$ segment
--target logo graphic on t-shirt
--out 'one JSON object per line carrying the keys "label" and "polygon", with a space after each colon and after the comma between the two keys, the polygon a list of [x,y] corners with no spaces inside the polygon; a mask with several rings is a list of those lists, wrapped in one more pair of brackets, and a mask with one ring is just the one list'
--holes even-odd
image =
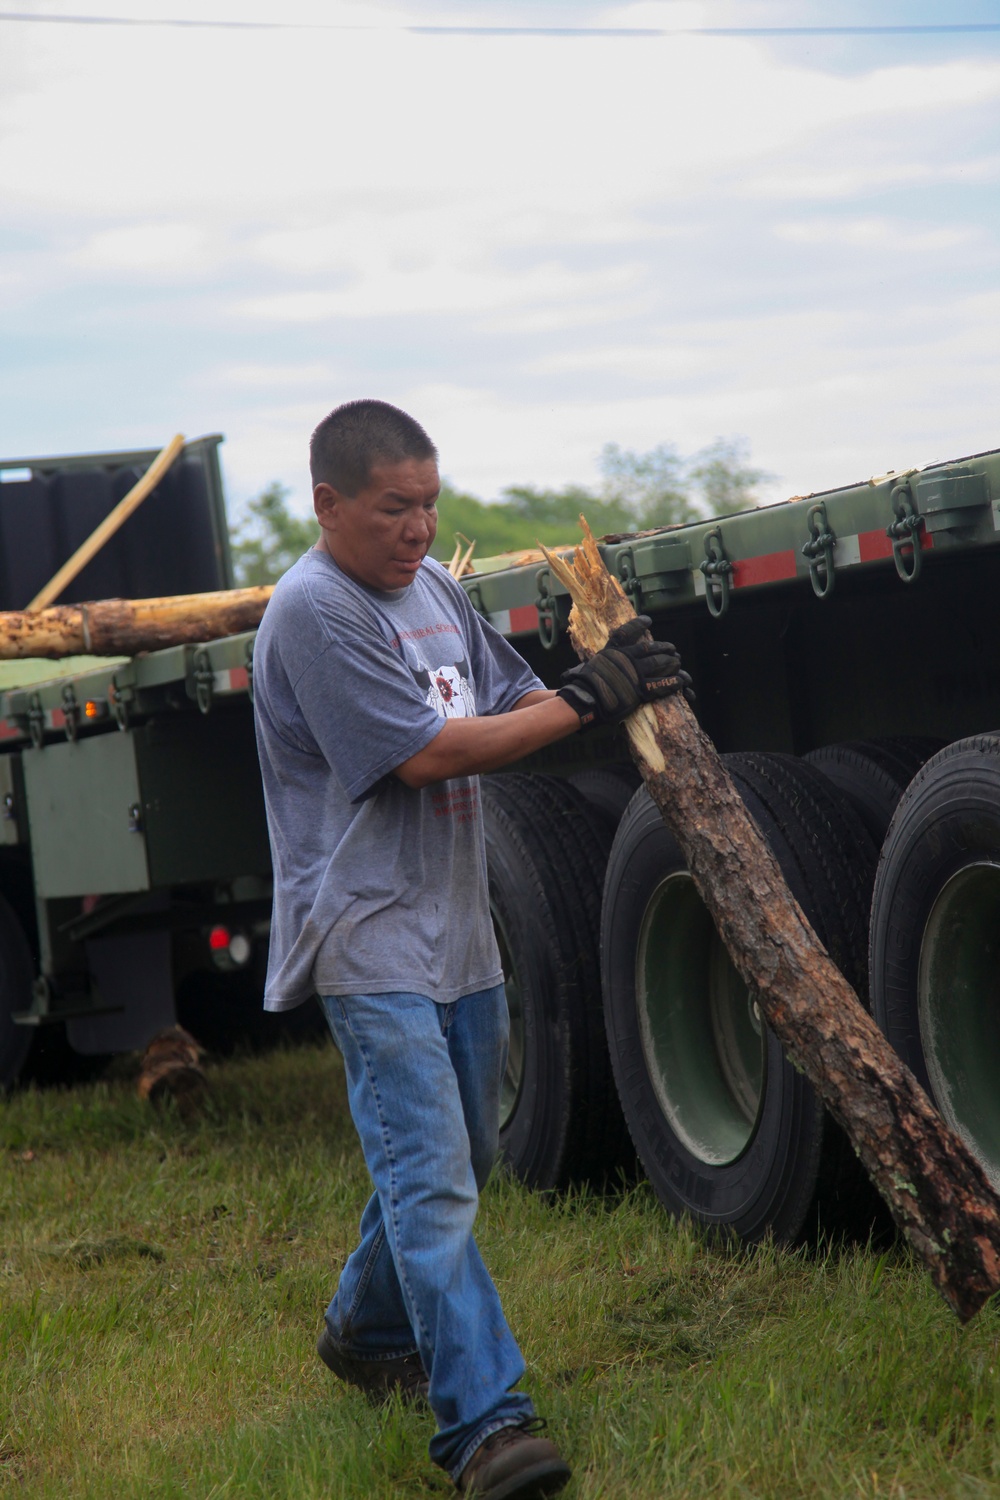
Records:
{"label": "logo graphic on t-shirt", "polygon": [[452,664],[444,664],[434,669],[412,668],[416,680],[425,693],[425,701],[443,718],[472,717],[476,715],[475,693],[470,678],[468,662],[463,660]]}

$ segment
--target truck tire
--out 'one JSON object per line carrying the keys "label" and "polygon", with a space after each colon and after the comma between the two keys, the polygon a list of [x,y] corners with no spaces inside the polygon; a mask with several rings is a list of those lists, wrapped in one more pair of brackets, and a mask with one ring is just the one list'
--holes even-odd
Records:
{"label": "truck tire", "polygon": [[882,844],[894,811],[905,789],[927,759],[942,747],[943,741],[900,736],[890,738],[847,742],[831,745],[809,753],[803,758],[822,771],[851,801],[878,847]]}
{"label": "truck tire", "polygon": [[[634,796],[613,844],[606,878],[602,951],[606,1024],[616,1080],[633,1142],[657,1196],[667,1209],[750,1244],[770,1233],[784,1242],[818,1226],[832,1232],[873,1224],[879,1204],[842,1132],[826,1113],[809,1082],[786,1060],[776,1039],[762,1023],[753,997],[738,976],[659,811],[643,789]],[[741,795],[780,863],[790,887],[838,965],[864,999],[868,907],[876,857],[876,848],[850,805],[815,769],[787,756],[752,753],[724,757]]]}
{"label": "truck tire", "polygon": [[871,928],[870,977],[874,1016],[885,1036],[935,1100],[943,1115],[976,1155],[996,1186],[1000,1185],[1000,1015],[996,1002],[997,969],[1000,958],[1000,735],[983,735],[952,743],[928,761],[902,797],[883,849],[875,886]]}
{"label": "truck tire", "polygon": [[492,916],[503,963],[511,1021],[511,1044],[502,1102],[501,1151],[517,1178],[534,1188],[559,1189],[579,1178],[603,1178],[629,1159],[628,1141],[607,1054],[601,1005],[599,945],[601,892],[611,836],[578,792],[559,778],[512,773],[481,780]]}
{"label": "truck tire", "polygon": [[613,836],[630,800],[641,783],[640,773],[632,763],[622,763],[617,765],[589,768],[575,773],[569,777],[570,784],[574,786],[602,818]]}
{"label": "truck tire", "polygon": [[27,1058],[34,1035],[33,1028],[16,1025],[12,1019],[14,1013],[31,1007],[34,966],[31,952],[21,925],[7,901],[0,896],[0,1088],[7,1089],[16,1081]]}

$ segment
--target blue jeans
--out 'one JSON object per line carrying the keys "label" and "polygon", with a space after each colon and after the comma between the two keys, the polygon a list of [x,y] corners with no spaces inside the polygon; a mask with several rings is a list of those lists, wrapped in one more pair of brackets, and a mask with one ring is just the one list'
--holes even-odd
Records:
{"label": "blue jeans", "polygon": [[472,1234],[480,1189],[489,1175],[498,1150],[500,1091],[506,1060],[509,1019],[502,985],[444,1005],[411,993],[320,997],[324,1012],[344,1060],[351,1111],[375,1190],[362,1215],[359,1245],[347,1261],[325,1317],[329,1334],[346,1355],[367,1359],[398,1357],[418,1350],[429,1379],[429,1399],[439,1427],[430,1445],[430,1458],[456,1479],[479,1444],[492,1432],[533,1416],[531,1399],[510,1389],[524,1375],[524,1363]]}

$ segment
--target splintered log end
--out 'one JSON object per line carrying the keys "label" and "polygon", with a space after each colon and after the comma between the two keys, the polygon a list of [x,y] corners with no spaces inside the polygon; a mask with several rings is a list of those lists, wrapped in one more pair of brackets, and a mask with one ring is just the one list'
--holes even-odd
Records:
{"label": "splintered log end", "polygon": [[607,570],[595,539],[585,517],[581,514],[579,520],[584,537],[569,561],[558,557],[542,545],[542,550],[553,574],[569,593],[573,603],[569,621],[570,640],[581,656],[588,656],[605,645],[612,630],[634,616],[635,611],[618,582]]}
{"label": "splintered log end", "polygon": [[572,597],[576,582],[576,576],[574,570],[576,554],[575,550],[569,562],[558,556],[539,541],[539,547],[545,558],[550,569],[557,579],[568,589]]}

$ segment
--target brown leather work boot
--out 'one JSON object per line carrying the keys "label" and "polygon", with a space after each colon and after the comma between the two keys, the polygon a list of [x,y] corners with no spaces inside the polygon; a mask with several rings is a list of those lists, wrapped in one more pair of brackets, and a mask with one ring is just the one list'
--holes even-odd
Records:
{"label": "brown leather work boot", "polygon": [[373,1404],[382,1404],[398,1389],[405,1400],[427,1400],[428,1381],[419,1353],[394,1358],[367,1360],[349,1356],[330,1337],[328,1329],[324,1326],[317,1343],[317,1353],[330,1370],[339,1378],[361,1390]]}
{"label": "brown leather work boot", "polygon": [[551,1441],[538,1435],[546,1424],[538,1418],[520,1425],[504,1427],[488,1436],[468,1461],[457,1482],[459,1494],[481,1500],[541,1500],[560,1491],[571,1477],[571,1470]]}

